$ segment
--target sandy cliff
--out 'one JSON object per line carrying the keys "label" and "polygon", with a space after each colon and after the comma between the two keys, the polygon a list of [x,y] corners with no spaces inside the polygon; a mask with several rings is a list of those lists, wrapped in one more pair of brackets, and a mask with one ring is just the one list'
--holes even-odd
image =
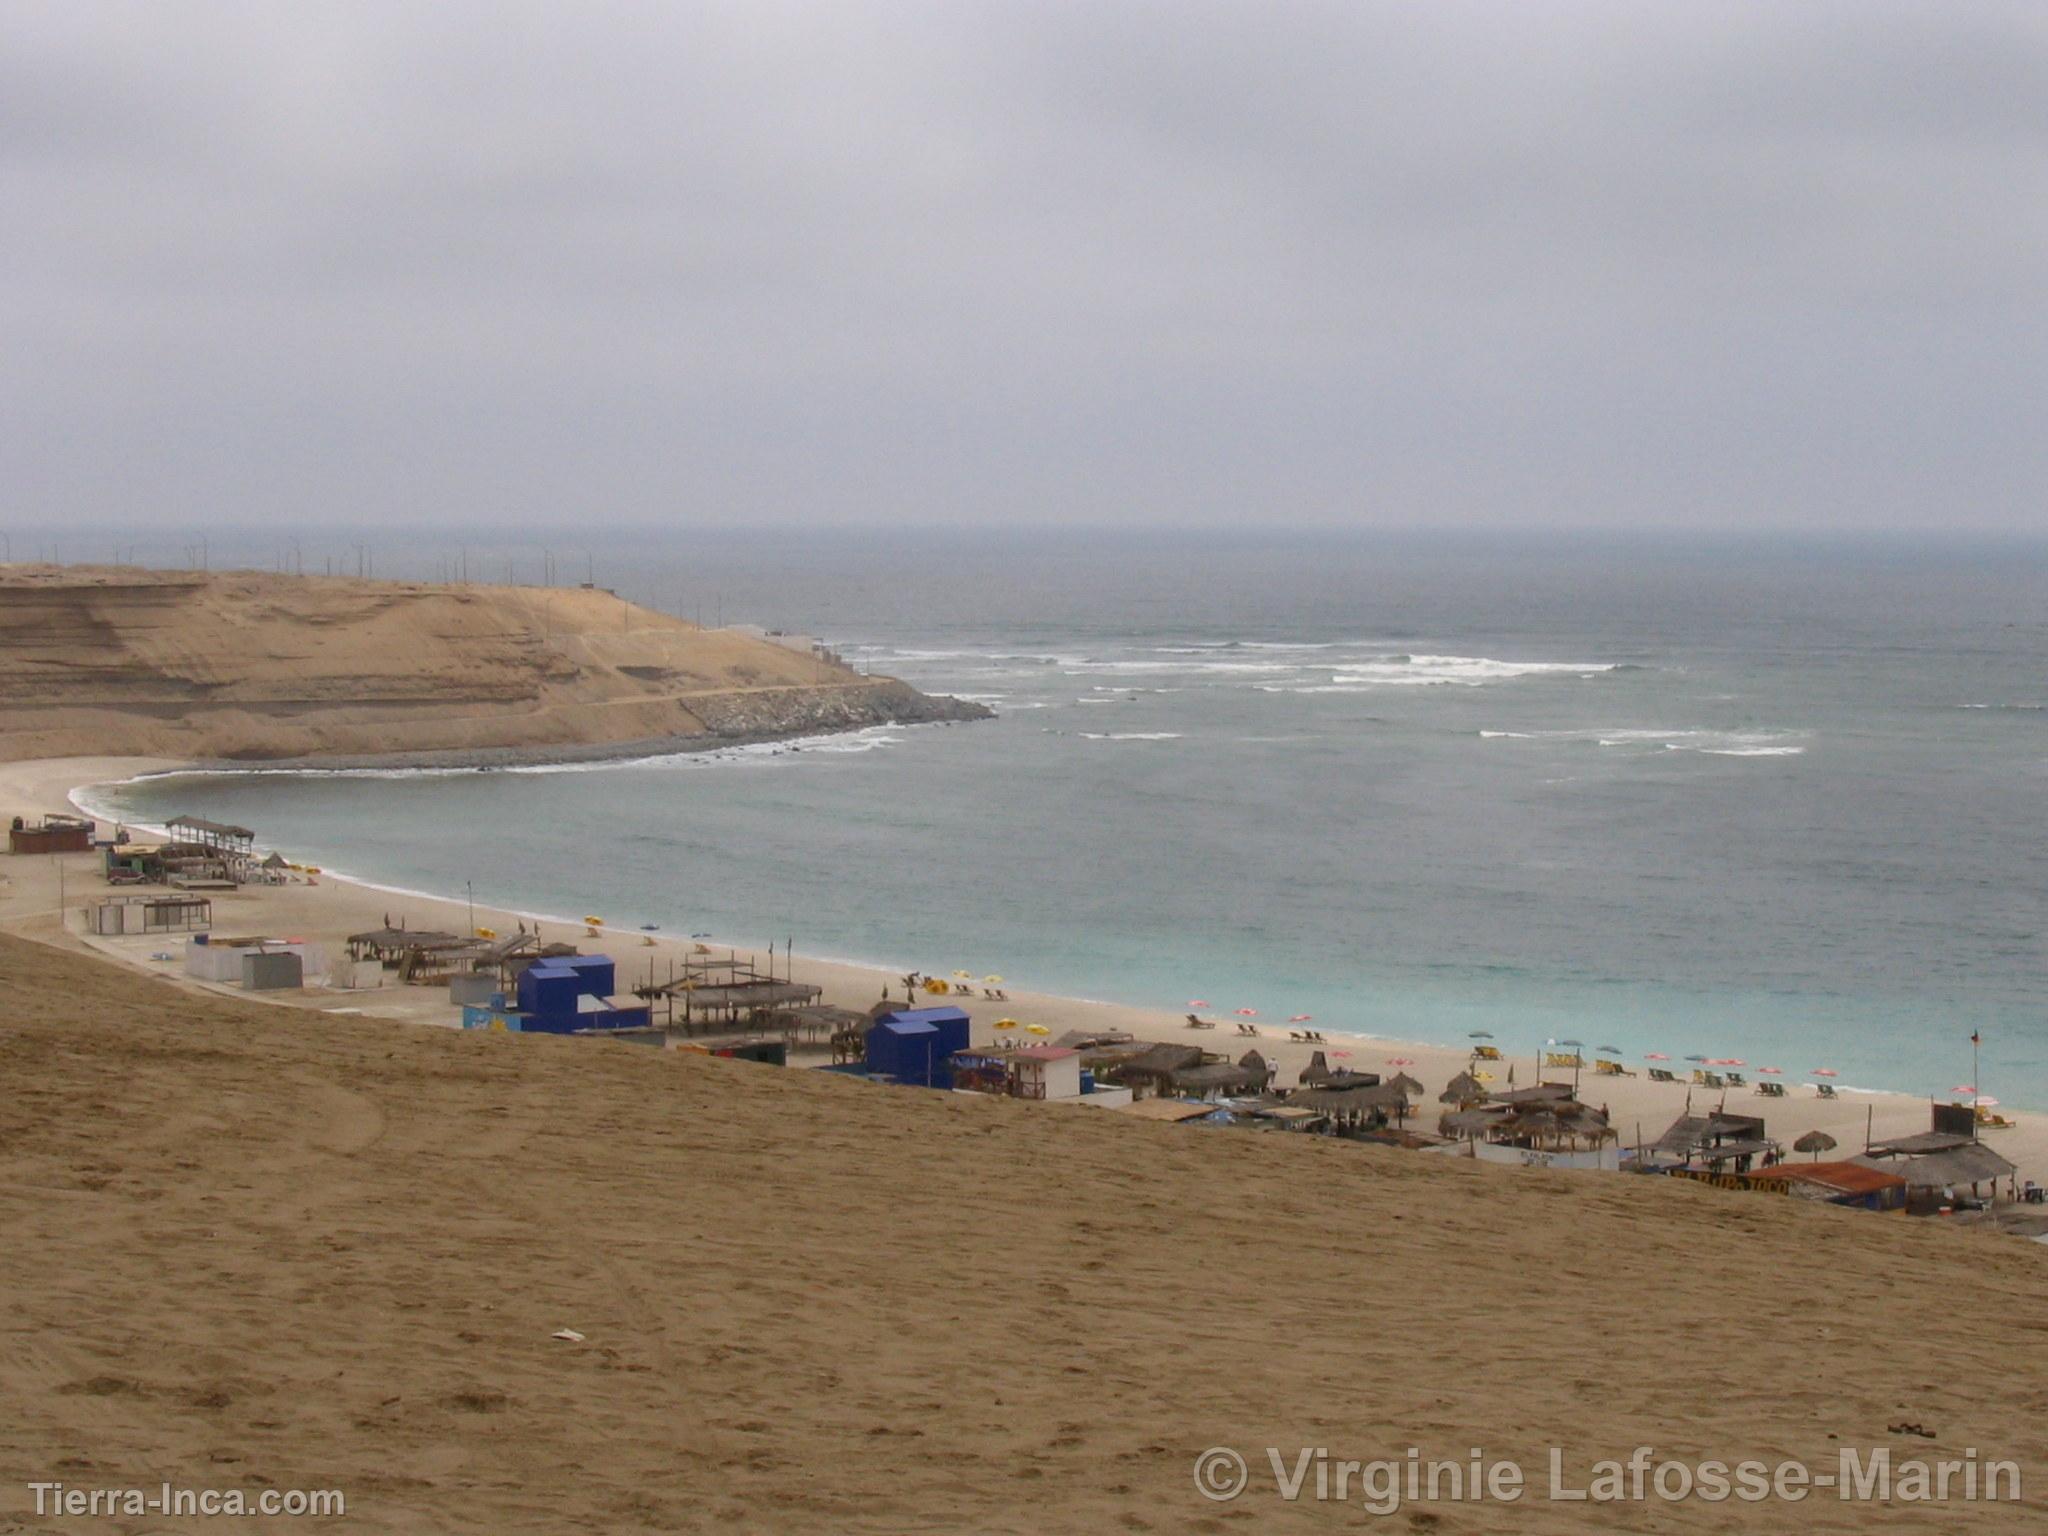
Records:
{"label": "sandy cliff", "polygon": [[241,572],[208,575],[113,568],[0,567],[0,760],[110,753],[198,759],[264,760],[393,754],[547,754],[685,739],[745,738],[980,715],[979,707],[930,698],[893,679],[874,678],[742,630],[710,630],[630,604],[602,590],[414,584]]}

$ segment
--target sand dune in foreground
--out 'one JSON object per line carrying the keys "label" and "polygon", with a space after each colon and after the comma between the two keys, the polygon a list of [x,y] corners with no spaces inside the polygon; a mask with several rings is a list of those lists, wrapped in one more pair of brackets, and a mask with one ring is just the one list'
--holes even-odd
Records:
{"label": "sand dune in foreground", "polygon": [[[1649,1443],[1674,1456],[1834,1462],[1842,1445],[2009,1458],[2048,1478],[2048,1269],[2031,1246],[1916,1223],[1654,1181],[1491,1168],[1320,1141],[1192,1131],[1094,1111],[931,1094],[584,1040],[454,1033],[214,999],[1,935],[0,1186],[9,1236],[0,1253],[11,1338],[0,1390],[1,1509],[25,1520],[26,1481],[344,1489],[350,1517],[293,1529],[605,1531],[727,1528],[855,1531],[1258,1530],[1356,1521],[1356,1508],[1278,1499],[1264,1470],[1236,1503],[1201,1499],[1190,1466],[1204,1447],[1326,1446],[1338,1457],[1489,1452],[1541,1470],[1553,1442],[1573,1466]],[[1394,1528],[1447,1531],[1956,1529],[1955,1506],[1555,1504],[1537,1496],[1512,1506],[1437,1503],[1404,1510]],[[1967,1510],[1975,1529],[2033,1529],[2043,1505],[2031,1480],[2025,1503]],[[1910,1419],[1935,1439],[1888,1433]]]}

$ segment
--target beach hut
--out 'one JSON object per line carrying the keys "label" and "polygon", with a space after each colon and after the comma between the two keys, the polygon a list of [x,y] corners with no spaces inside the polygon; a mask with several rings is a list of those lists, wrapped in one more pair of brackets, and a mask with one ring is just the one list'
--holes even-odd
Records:
{"label": "beach hut", "polygon": [[1010,1053],[1011,1075],[1010,1091],[1017,1097],[1040,1100],[1056,1100],[1078,1098],[1082,1094],[1081,1073],[1081,1054],[1078,1050],[1053,1046],[1032,1046]]}
{"label": "beach hut", "polygon": [[92,935],[107,936],[201,931],[211,926],[211,899],[195,896],[116,895],[97,899],[87,907],[87,929]]}
{"label": "beach hut", "polygon": [[258,949],[240,953],[240,983],[244,989],[254,991],[291,990],[303,987],[303,960],[299,953]]}
{"label": "beach hut", "polygon": [[1980,1186],[1987,1185],[1995,1197],[1998,1181],[2016,1182],[2017,1167],[1995,1150],[1972,1137],[1939,1132],[1930,1132],[1871,1144],[1864,1154],[1849,1161],[1899,1176],[1907,1183],[1909,1200],[1914,1206],[1927,1207],[1950,1204],[1956,1191],[1967,1188],[1973,1197],[1981,1196]]}
{"label": "beach hut", "polygon": [[1778,1190],[1792,1196],[1841,1206],[1880,1211],[1903,1210],[1910,1190],[1906,1180],[1895,1173],[1862,1165],[1854,1161],[1813,1162],[1803,1164],[1788,1162],[1750,1173],[1745,1180],[1753,1187]]}
{"label": "beach hut", "polygon": [[53,854],[91,851],[95,823],[88,819],[60,814],[51,814],[34,823],[17,816],[12,819],[9,837],[9,853],[23,855]]}
{"label": "beach hut", "polygon": [[956,1006],[897,1010],[882,1016],[868,1031],[866,1042],[866,1067],[871,1075],[886,1076],[900,1083],[947,1089],[952,1085],[950,1058],[969,1047],[969,1016]]}
{"label": "beach hut", "polygon": [[1249,1052],[1239,1063],[1204,1058],[1197,1063],[1172,1069],[1164,1074],[1165,1092],[1184,1097],[1208,1099],[1263,1091],[1272,1073],[1256,1052]]}
{"label": "beach hut", "polygon": [[1138,1095],[1172,1093],[1175,1074],[1200,1067],[1206,1055],[1199,1047],[1174,1044],[1150,1044],[1134,1051],[1126,1048],[1112,1047],[1090,1053],[1090,1067],[1099,1075],[1130,1088]]}
{"label": "beach hut", "polygon": [[1737,1115],[1718,1110],[1705,1115],[1680,1115],[1649,1150],[1652,1160],[1674,1170],[1701,1168],[1712,1174],[1728,1173],[1747,1174],[1757,1156],[1777,1151],[1779,1144],[1766,1136],[1763,1118]]}
{"label": "beach hut", "polygon": [[626,1029],[646,1029],[652,1026],[651,1010],[645,1005],[615,998],[616,972],[614,962],[605,955],[569,955],[546,958],[527,966],[518,976],[515,1007],[464,1006],[465,1027],[540,1033],[569,1034]]}

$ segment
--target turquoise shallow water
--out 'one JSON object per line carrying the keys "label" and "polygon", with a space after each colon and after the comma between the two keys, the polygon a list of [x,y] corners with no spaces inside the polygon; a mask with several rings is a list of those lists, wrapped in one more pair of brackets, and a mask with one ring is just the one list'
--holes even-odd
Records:
{"label": "turquoise shallow water", "polygon": [[707,606],[825,635],[863,665],[992,702],[997,721],[595,768],[485,773],[178,777],[119,790],[118,807],[140,821],[184,810],[248,823],[291,854],[383,883],[454,893],[469,879],[496,902],[756,940],[794,935],[799,952],[1003,974],[1021,985],[1177,1008],[1192,999],[1399,1037],[1451,1042],[1484,1028],[1520,1051],[1549,1038],[1841,1073],[1841,1082],[1935,1094],[1969,1081],[1971,1031],[1984,1035],[1982,1088],[2010,1103],[2048,1104],[2041,802],[2048,774],[2048,565],[2040,547],[1494,545],[1421,541],[922,538],[769,545],[735,539],[601,544],[599,579],[666,608]]}

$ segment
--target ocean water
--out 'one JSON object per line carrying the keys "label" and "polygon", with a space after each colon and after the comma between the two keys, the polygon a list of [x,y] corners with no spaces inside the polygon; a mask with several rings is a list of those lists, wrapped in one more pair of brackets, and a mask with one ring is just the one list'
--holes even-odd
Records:
{"label": "ocean water", "polygon": [[2048,869],[2040,830],[2048,775],[2048,548],[2030,545],[1777,542],[911,535],[597,540],[588,560],[599,581],[660,607],[820,633],[862,666],[990,702],[997,720],[571,770],[353,775],[259,773],[151,780],[102,797],[103,807],[146,822],[184,811],[243,822],[292,856],[391,885],[459,894],[466,880],[496,903],[755,942],[793,936],[799,953],[1001,975],[1022,986],[1167,1007],[1255,1008],[1268,1024],[1309,1013],[1321,1028],[1455,1044],[1484,1029],[1512,1052],[1567,1038],[1624,1052],[1738,1057],[1800,1079],[1825,1066],[1845,1083],[1939,1095],[1971,1080],[1971,1032],[1983,1035],[1981,1089],[2010,1103],[2048,1105]]}

